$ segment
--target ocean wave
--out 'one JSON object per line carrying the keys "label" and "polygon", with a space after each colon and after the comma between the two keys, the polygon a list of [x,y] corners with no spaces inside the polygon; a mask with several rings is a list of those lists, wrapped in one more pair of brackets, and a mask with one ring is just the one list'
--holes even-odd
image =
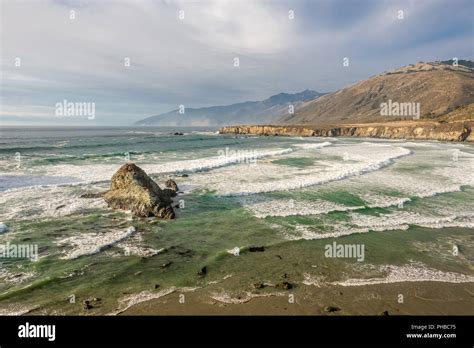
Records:
{"label": "ocean wave", "polygon": [[62,247],[68,247],[63,253],[66,254],[61,258],[66,259],[75,259],[82,256],[96,254],[100,252],[105,248],[109,247],[131,236],[136,231],[133,226],[124,231],[113,231],[97,233],[83,233],[79,235],[65,238],[57,241],[56,244]]}
{"label": "ocean wave", "polygon": [[78,181],[74,177],[59,176],[46,176],[24,175],[0,175],[0,191],[4,191],[17,188],[37,186],[57,185],[66,184],[70,184]]}
{"label": "ocean wave", "polygon": [[295,144],[291,145],[297,147],[304,149],[316,149],[325,147],[333,145],[331,142],[324,142],[322,143],[313,143]]}
{"label": "ocean wave", "polygon": [[377,278],[360,279],[356,278],[333,282],[331,283],[332,285],[351,286],[360,286],[380,284],[384,284],[406,282],[423,282],[427,281],[434,282],[461,283],[469,283],[474,282],[474,276],[451,272],[445,272],[428,267],[421,263],[413,263],[401,266],[389,265],[384,265],[377,267],[379,272],[386,273],[386,276]]}
{"label": "ocean wave", "polygon": [[[285,149],[253,151],[244,152],[241,154],[237,153],[233,155],[208,157],[190,160],[175,161],[158,164],[148,164],[138,165],[148,174],[186,173],[204,171],[235,164],[241,164],[251,160],[288,154],[294,151],[290,148]],[[75,178],[77,182],[88,183],[94,183],[104,181],[108,181],[117,170],[119,166],[117,164],[85,165],[59,164],[54,166],[46,166],[47,175],[51,176],[58,175]]]}
{"label": "ocean wave", "polygon": [[397,197],[389,196],[381,194],[375,194],[367,193],[362,195],[361,193],[360,198],[364,200],[368,208],[386,208],[394,206],[402,206],[406,203],[411,202],[411,199],[407,197]]}
{"label": "ocean wave", "polygon": [[297,240],[304,239],[308,240],[334,238],[355,234],[371,232],[379,232],[397,230],[407,230],[411,226],[417,226],[436,229],[452,227],[469,228],[474,228],[474,213],[468,211],[446,216],[429,216],[411,212],[403,211],[379,216],[368,215],[351,212],[349,221],[342,223],[341,222],[332,224],[332,231],[328,232],[324,232],[317,230],[307,225],[296,225],[294,231],[283,230],[283,235],[290,240]]}
{"label": "ocean wave", "polygon": [[[92,209],[106,209],[107,205],[102,198],[90,199],[79,198],[79,196],[84,193],[83,190],[61,185],[62,186],[49,186],[45,187],[37,186],[15,189],[11,189],[3,192],[0,196],[0,216],[2,220],[20,220],[36,218],[62,217]],[[92,186],[87,188],[94,192],[102,192],[106,187]]]}
{"label": "ocean wave", "polygon": [[249,211],[258,218],[265,218],[271,216],[283,217],[300,215],[301,216],[310,215],[325,214],[336,211],[348,211],[363,208],[363,206],[357,207],[346,206],[323,200],[307,201],[287,199],[268,199],[256,196],[247,196],[239,198],[239,202],[245,209]]}
{"label": "ocean wave", "polygon": [[[269,192],[293,190],[339,180],[379,170],[393,163],[394,160],[411,154],[410,150],[400,147],[384,146],[383,148],[378,146],[357,146],[346,147],[329,147],[321,148],[322,154],[342,157],[344,153],[349,152],[351,161],[319,161],[318,165],[324,165],[323,169],[318,166],[301,169],[289,167],[284,169],[280,168],[276,169],[274,165],[267,163],[259,163],[256,167],[247,168],[241,167],[218,173],[213,173],[212,177],[207,179],[210,185],[220,196],[238,196]],[[235,183],[229,186],[229,182]]]}

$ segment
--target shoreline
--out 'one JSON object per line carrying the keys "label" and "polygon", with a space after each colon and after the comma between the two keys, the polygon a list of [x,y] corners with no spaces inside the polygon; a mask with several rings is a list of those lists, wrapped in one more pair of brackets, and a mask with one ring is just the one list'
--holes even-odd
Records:
{"label": "shoreline", "polygon": [[[117,315],[276,315],[375,315],[472,315],[469,306],[474,295],[472,291],[472,283],[419,282],[400,282],[402,283],[381,284],[351,287],[335,286],[322,287],[312,286],[302,286],[289,290],[275,292],[255,291],[235,297],[226,297],[228,293],[222,287],[213,287],[209,286],[191,291],[180,292],[178,288],[169,294],[132,305]],[[401,294],[404,302],[399,303]]]}
{"label": "shoreline", "polygon": [[470,143],[474,142],[474,133],[471,131],[474,126],[474,122],[469,120],[443,123],[432,121],[406,121],[379,123],[353,124],[317,125],[246,125],[224,126],[219,129],[219,134],[237,134],[271,136],[332,137],[349,137],[394,139],[417,140],[433,140],[451,142],[466,142]]}

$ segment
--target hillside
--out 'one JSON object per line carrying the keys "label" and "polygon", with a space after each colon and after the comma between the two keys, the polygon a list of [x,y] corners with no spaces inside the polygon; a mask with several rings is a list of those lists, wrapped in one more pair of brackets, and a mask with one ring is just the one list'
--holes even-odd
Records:
{"label": "hillside", "polygon": [[135,125],[144,126],[219,126],[228,124],[243,123],[249,124],[270,123],[283,116],[289,114],[289,105],[293,105],[294,109],[296,110],[307,101],[316,99],[324,94],[309,90],[306,90],[299,93],[292,94],[286,93],[280,93],[262,101],[250,101],[224,106],[216,106],[200,108],[186,108],[184,114],[180,114],[177,109],[166,113],[146,118],[135,123]]}
{"label": "hillside", "polygon": [[[381,104],[390,102],[403,103],[419,103],[419,120],[449,120],[442,118],[451,112],[474,102],[474,70],[472,61],[460,61],[456,67],[446,62],[425,63],[421,62],[383,73],[337,91],[307,102],[298,109],[294,115],[286,115],[280,118],[276,123],[285,124],[311,124],[315,125],[334,124],[348,124],[399,121],[413,119],[413,115],[381,115]],[[465,117],[460,113],[454,116],[456,120]],[[468,111],[466,117],[470,117]]]}

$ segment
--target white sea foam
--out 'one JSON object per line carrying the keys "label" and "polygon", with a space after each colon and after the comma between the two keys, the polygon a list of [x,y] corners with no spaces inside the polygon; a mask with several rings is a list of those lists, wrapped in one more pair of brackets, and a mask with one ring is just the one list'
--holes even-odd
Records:
{"label": "white sea foam", "polygon": [[461,186],[469,186],[474,187],[474,155],[468,153],[463,151],[457,151],[458,157],[453,158],[454,150],[446,150],[446,145],[434,144],[427,150],[422,148],[415,151],[413,156],[408,157],[403,160],[404,170],[390,170],[382,172],[373,172],[357,180],[361,183],[379,183],[385,186],[389,184],[391,189],[395,190],[409,197],[427,198],[446,193],[461,191]]}
{"label": "white sea foam", "polygon": [[449,227],[474,228],[474,213],[468,211],[446,216],[423,215],[418,213],[403,211],[393,213],[379,216],[375,216],[355,213],[350,213],[350,220],[346,222],[332,223],[332,231],[328,232],[319,231],[308,225],[296,225],[294,231],[284,231],[283,233],[287,239],[294,240],[304,239],[308,240],[317,239],[335,238],[349,235],[374,231],[378,232],[396,230],[407,230],[412,225],[436,229]]}
{"label": "white sea foam", "polygon": [[143,232],[139,232],[135,233],[129,238],[124,239],[116,243],[115,246],[123,250],[125,255],[137,255],[143,257],[149,257],[154,256],[161,253],[165,251],[165,248],[157,249],[152,248],[144,244]]}
{"label": "white sea foam", "polygon": [[[91,209],[104,209],[108,206],[102,198],[88,199],[78,197],[85,192],[79,188],[64,186],[36,187],[8,190],[4,192],[0,195],[0,218],[4,220],[20,220],[36,218],[61,217],[85,211]],[[88,188],[93,192],[99,192],[104,190],[106,186],[92,186]]]}
{"label": "white sea foam", "polygon": [[131,236],[135,232],[135,228],[133,226],[124,231],[112,231],[96,233],[83,233],[79,235],[65,238],[56,242],[57,245],[69,247],[64,252],[63,259],[74,259],[86,255],[92,255],[100,252],[105,248],[113,245]]}
{"label": "white sea foam", "polygon": [[181,288],[171,287],[172,288],[163,289],[159,291],[154,292],[150,291],[143,291],[139,293],[132,294],[119,299],[119,307],[107,315],[117,315],[125,311],[133,306],[143,302],[149,301],[154,299],[158,299],[173,293],[177,291],[182,292],[188,292],[197,290],[200,287],[185,287]]}
{"label": "white sea foam", "polygon": [[385,265],[378,267],[378,270],[387,274],[385,276],[377,278],[359,279],[349,279],[342,281],[333,282],[332,285],[351,286],[359,286],[379,284],[384,284],[404,282],[422,282],[427,281],[436,282],[459,283],[469,283],[474,282],[474,276],[451,272],[445,272],[431,268],[429,268],[425,265],[420,263],[413,263],[401,266],[389,265]]}
{"label": "white sea foam", "polygon": [[321,277],[314,276],[308,273],[304,273],[303,275],[304,281],[303,279],[302,284],[306,285],[317,286],[315,287],[320,287],[325,284]]}
{"label": "white sea foam", "polygon": [[241,295],[236,296],[224,291],[220,292],[215,292],[210,295],[211,298],[219,302],[230,304],[241,304],[246,303],[250,301],[254,298],[262,297],[279,296],[284,296],[287,294],[282,292],[274,293],[256,293],[246,292]]}
{"label": "white sea foam", "polygon": [[4,268],[0,267],[0,279],[2,282],[6,282],[12,284],[20,284],[27,280],[31,279],[37,275],[38,274],[32,271],[28,272],[13,272]]}
{"label": "white sea foam", "polygon": [[239,256],[240,254],[240,249],[242,248],[236,247],[235,247],[232,249],[227,250],[228,253],[235,256]]}
{"label": "white sea foam", "polygon": [[2,304],[2,306],[0,309],[0,316],[21,316],[26,314],[39,307],[28,306],[30,307],[18,304]]}
{"label": "white sea foam", "polygon": [[411,198],[405,198],[395,197],[379,194],[371,194],[365,193],[367,194],[361,194],[360,196],[366,203],[369,208],[384,208],[394,206],[404,206],[402,205],[411,201]]}
{"label": "white sea foam", "polygon": [[297,144],[293,144],[293,146],[298,147],[304,149],[316,149],[330,146],[333,144],[330,142],[324,142],[322,143],[309,143]]}
{"label": "white sea foam", "polygon": [[401,147],[387,146],[367,146],[353,145],[346,147],[331,147],[321,148],[320,153],[324,155],[342,157],[345,152],[350,152],[351,161],[320,160],[318,166],[301,168],[292,167],[282,168],[268,162],[262,162],[255,166],[240,166],[236,168],[225,168],[219,171],[214,171],[207,179],[209,188],[217,191],[219,195],[235,196],[277,191],[293,190],[343,179],[364,174],[372,171],[376,171],[392,163],[395,159],[409,155],[410,151]]}
{"label": "white sea foam", "polygon": [[350,207],[323,200],[307,201],[287,199],[267,199],[256,196],[246,196],[239,198],[239,202],[243,205],[243,207],[254,214],[257,218],[265,218],[271,216],[281,216],[279,217],[298,215],[311,215],[324,214],[335,211],[346,211],[358,209],[364,207]]}
{"label": "white sea foam", "polygon": [[[294,151],[290,148],[285,149],[252,151],[232,154],[228,156],[217,156],[201,158],[197,159],[166,162],[158,164],[137,164],[148,174],[181,173],[204,171],[236,164],[246,163],[251,160],[283,155]],[[48,166],[44,168],[48,175],[75,178],[76,182],[89,183],[108,181],[117,170],[118,164],[86,165],[58,164],[53,166]]]}

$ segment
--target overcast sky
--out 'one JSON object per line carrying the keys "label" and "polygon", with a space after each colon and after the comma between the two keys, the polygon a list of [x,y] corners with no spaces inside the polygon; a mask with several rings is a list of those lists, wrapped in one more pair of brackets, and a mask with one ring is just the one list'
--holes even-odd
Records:
{"label": "overcast sky", "polygon": [[[405,0],[401,1],[367,0],[254,1],[249,0],[195,1],[105,1],[1,0],[1,123],[5,125],[17,124],[44,125],[129,125],[142,118],[175,109],[181,104],[190,107],[222,105],[251,100],[260,100],[281,92],[296,92],[306,89],[329,92],[387,70],[419,61],[474,58],[474,0]],[[55,104],[64,101],[95,103],[95,119],[55,116]],[[349,58],[349,67],[343,67],[343,57]],[[125,66],[125,58],[130,58],[130,66]],[[289,18],[289,11],[294,11],[294,19]],[[237,56],[240,66],[233,66]],[[180,19],[180,10],[184,11],[184,19]],[[75,11],[75,18],[71,19],[71,10]],[[404,19],[398,18],[402,10]]]}

